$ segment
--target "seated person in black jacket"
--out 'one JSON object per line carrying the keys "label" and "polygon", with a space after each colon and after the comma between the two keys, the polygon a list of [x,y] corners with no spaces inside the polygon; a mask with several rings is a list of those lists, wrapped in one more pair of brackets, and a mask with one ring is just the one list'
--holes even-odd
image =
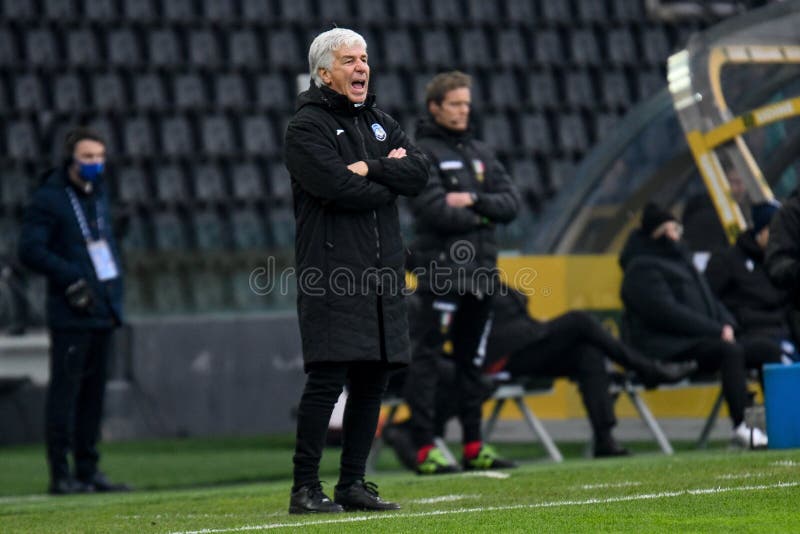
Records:
{"label": "seated person in black jacket", "polygon": [[641,227],[631,233],[620,257],[620,263],[624,271],[621,294],[625,309],[624,323],[631,344],[647,356],[664,361],[697,360],[701,372],[721,372],[722,388],[733,424],[733,439],[744,446],[767,447],[767,436],[758,429],[748,427],[744,421],[744,412],[748,398],[746,368],[760,369],[763,364],[780,361],[781,349],[777,343],[767,338],[751,338],[737,339],[735,331],[737,323],[734,317],[714,295],[705,278],[693,265],[689,252],[681,240],[682,228],[673,215],[651,203],[644,207]]}
{"label": "seated person in black jacket", "polygon": [[[678,381],[697,370],[696,362],[667,363],[646,358],[616,339],[589,313],[582,311],[570,311],[549,321],[539,321],[528,315],[528,299],[521,293],[505,287],[493,299],[491,332],[487,341],[485,372],[491,375],[506,372],[515,378],[554,377],[568,376],[577,382],[593,431],[595,457],[627,455],[628,451],[617,443],[611,434],[616,421],[613,410],[613,400],[609,393],[610,377],[605,364],[610,360],[636,373],[648,385]],[[445,421],[456,414],[452,391],[455,385],[446,365],[439,365],[439,391],[445,393],[437,395],[436,419],[439,430],[443,429]],[[403,462],[411,469],[415,469],[413,447],[406,436],[399,436],[408,430],[399,424],[383,429],[386,440],[392,444]],[[493,388],[486,388],[484,396],[489,397]]]}
{"label": "seated person in black jacket", "polygon": [[725,250],[712,255],[706,269],[705,274],[711,288],[721,301],[734,315],[739,325],[738,338],[765,337],[779,341],[787,358],[794,356],[796,352],[789,325],[788,318],[791,307],[791,294],[776,287],[768,275],[765,265],[764,258],[770,235],[769,223],[779,208],[779,204],[766,202],[752,206],[752,227],[740,235],[734,245]]}

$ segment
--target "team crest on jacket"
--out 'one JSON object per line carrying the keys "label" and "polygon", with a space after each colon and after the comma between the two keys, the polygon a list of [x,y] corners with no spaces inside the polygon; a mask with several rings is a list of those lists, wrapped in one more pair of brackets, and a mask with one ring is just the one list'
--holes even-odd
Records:
{"label": "team crest on jacket", "polygon": [[386,133],[382,126],[377,123],[372,123],[371,127],[377,140],[380,141],[384,141],[386,138]]}

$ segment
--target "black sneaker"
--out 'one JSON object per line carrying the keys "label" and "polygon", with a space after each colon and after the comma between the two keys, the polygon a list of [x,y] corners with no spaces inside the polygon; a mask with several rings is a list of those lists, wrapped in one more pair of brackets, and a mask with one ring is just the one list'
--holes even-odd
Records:
{"label": "black sneaker", "polygon": [[52,495],[70,495],[87,493],[91,493],[95,490],[93,487],[71,477],[67,477],[63,478],[52,480],[47,492]]}
{"label": "black sneaker", "polygon": [[318,484],[301,486],[298,490],[291,493],[289,512],[291,514],[332,513],[339,513],[344,511],[342,507],[331,500],[322,490],[321,484],[317,483]]}
{"label": "black sneaker", "polygon": [[93,488],[97,492],[127,492],[131,491],[131,487],[126,484],[113,482],[103,473],[97,470],[91,477],[79,479],[82,483]]}
{"label": "black sneaker", "polygon": [[377,511],[398,510],[401,508],[399,504],[382,500],[378,493],[376,484],[360,480],[342,489],[337,486],[335,490],[335,501],[346,510],[351,511],[355,510],[364,511]]}
{"label": "black sneaker", "polygon": [[631,454],[629,450],[621,445],[612,438],[596,442],[594,446],[594,458],[600,458],[627,456]]}

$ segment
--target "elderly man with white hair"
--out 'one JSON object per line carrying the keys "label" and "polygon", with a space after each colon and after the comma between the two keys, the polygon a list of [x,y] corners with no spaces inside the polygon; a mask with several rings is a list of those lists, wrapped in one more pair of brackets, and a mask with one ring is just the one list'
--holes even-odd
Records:
{"label": "elderly man with white hair", "polygon": [[[414,196],[424,188],[428,178],[428,159],[410,142],[395,120],[374,106],[375,97],[368,92],[370,77],[366,41],[352,30],[336,28],[316,36],[309,49],[310,88],[299,95],[296,112],[286,128],[284,161],[291,175],[296,221],[296,256],[298,288],[298,311],[307,380],[299,405],[290,513],[328,513],[346,510],[395,510],[400,506],[380,499],[375,484],[364,481],[366,461],[377,425],[381,399],[390,370],[407,365],[410,358],[404,279],[406,250],[401,237],[396,200],[399,195]],[[332,408],[345,385],[349,392],[344,414],[340,477],[332,500],[324,493],[317,474]]]}

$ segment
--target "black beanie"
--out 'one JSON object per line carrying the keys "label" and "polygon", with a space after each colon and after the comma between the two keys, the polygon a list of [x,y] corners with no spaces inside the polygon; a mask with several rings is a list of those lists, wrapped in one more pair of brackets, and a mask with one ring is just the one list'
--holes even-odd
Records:
{"label": "black beanie", "polygon": [[641,222],[641,228],[644,233],[649,236],[662,224],[669,221],[677,221],[677,219],[669,212],[661,208],[654,203],[648,201],[643,210]]}

